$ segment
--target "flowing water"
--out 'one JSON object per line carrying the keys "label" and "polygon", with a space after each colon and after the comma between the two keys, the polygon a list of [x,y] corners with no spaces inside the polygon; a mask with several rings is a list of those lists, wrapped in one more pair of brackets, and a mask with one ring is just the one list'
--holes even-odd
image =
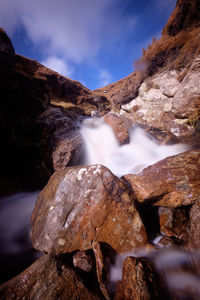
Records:
{"label": "flowing water", "polygon": [[15,194],[10,196],[6,197],[0,199],[0,263],[1,267],[0,276],[0,283],[18,274],[22,271],[34,261],[39,256],[39,252],[35,251],[32,247],[30,236],[30,218],[39,192],[38,192],[27,193],[29,192]]}
{"label": "flowing water", "polygon": [[83,163],[87,165],[96,164],[102,164],[109,168],[115,175],[120,176],[131,173],[137,173],[146,167],[155,163],[169,156],[175,155],[184,152],[188,150],[188,146],[184,144],[166,145],[160,145],[154,140],[141,128],[133,128],[130,132],[130,143],[120,146],[111,127],[104,123],[102,119],[92,118],[84,120],[81,131],[85,144],[85,157]]}

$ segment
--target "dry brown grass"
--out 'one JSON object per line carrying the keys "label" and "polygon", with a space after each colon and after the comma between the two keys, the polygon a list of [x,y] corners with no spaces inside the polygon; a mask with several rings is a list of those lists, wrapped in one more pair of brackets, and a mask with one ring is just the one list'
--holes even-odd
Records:
{"label": "dry brown grass", "polygon": [[143,54],[142,58],[135,63],[136,69],[141,68],[140,66],[145,66],[147,75],[152,75],[161,68],[164,68],[180,70],[188,66],[191,62],[193,57],[200,53],[200,26],[190,31],[180,31],[176,36],[163,35],[159,40],[153,39],[152,44],[148,46],[147,50],[143,50]]}

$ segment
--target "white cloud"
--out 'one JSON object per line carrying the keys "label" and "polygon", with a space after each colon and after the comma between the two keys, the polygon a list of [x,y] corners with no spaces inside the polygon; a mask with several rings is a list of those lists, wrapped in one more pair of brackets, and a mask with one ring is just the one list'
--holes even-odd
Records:
{"label": "white cloud", "polygon": [[53,0],[0,0],[0,26],[2,26],[7,30],[9,34],[13,34],[16,28],[19,24],[23,25],[26,31],[28,36],[34,44],[39,46],[47,56],[57,56],[65,57],[69,60],[78,63],[86,61],[89,63],[95,60],[100,50],[108,44],[119,42],[128,31],[132,31],[135,25],[135,17],[128,18],[121,13],[117,6],[121,0],[61,0],[57,1]]}
{"label": "white cloud", "polygon": [[112,76],[109,71],[105,69],[101,69],[99,72],[99,79],[100,81],[99,86],[102,87],[107,85],[111,83],[112,81]]}
{"label": "white cloud", "polygon": [[54,56],[50,56],[45,60],[41,62],[42,64],[51,69],[54,70],[60,74],[65,75],[63,76],[71,77],[73,73],[73,69],[67,65],[66,61],[65,60]]}

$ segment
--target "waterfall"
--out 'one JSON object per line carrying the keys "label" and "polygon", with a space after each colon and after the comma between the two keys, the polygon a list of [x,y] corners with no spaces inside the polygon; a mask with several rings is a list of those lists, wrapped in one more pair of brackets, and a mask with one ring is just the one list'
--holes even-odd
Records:
{"label": "waterfall", "polygon": [[175,155],[184,152],[189,149],[187,145],[181,143],[173,145],[160,145],[155,141],[141,128],[137,127],[130,130],[130,142],[124,145],[120,145],[117,140],[113,131],[110,126],[104,123],[102,118],[93,118],[84,120],[81,131],[85,144],[85,156],[82,164],[90,165],[93,164],[102,164],[109,168],[115,175],[120,176],[131,173],[135,174],[141,171],[146,167],[155,163],[169,156]]}

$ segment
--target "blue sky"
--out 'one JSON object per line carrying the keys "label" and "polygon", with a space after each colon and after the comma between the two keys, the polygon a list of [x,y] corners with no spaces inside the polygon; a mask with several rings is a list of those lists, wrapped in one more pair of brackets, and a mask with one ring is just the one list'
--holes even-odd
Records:
{"label": "blue sky", "polygon": [[98,88],[120,79],[130,74],[134,69],[134,61],[140,57],[142,52],[142,48],[146,48],[151,41],[153,37],[159,38],[161,32],[176,4],[176,0],[0,0],[0,27],[4,28],[11,39],[13,43],[16,53],[35,59],[47,66],[72,79],[78,80],[90,89]]}

